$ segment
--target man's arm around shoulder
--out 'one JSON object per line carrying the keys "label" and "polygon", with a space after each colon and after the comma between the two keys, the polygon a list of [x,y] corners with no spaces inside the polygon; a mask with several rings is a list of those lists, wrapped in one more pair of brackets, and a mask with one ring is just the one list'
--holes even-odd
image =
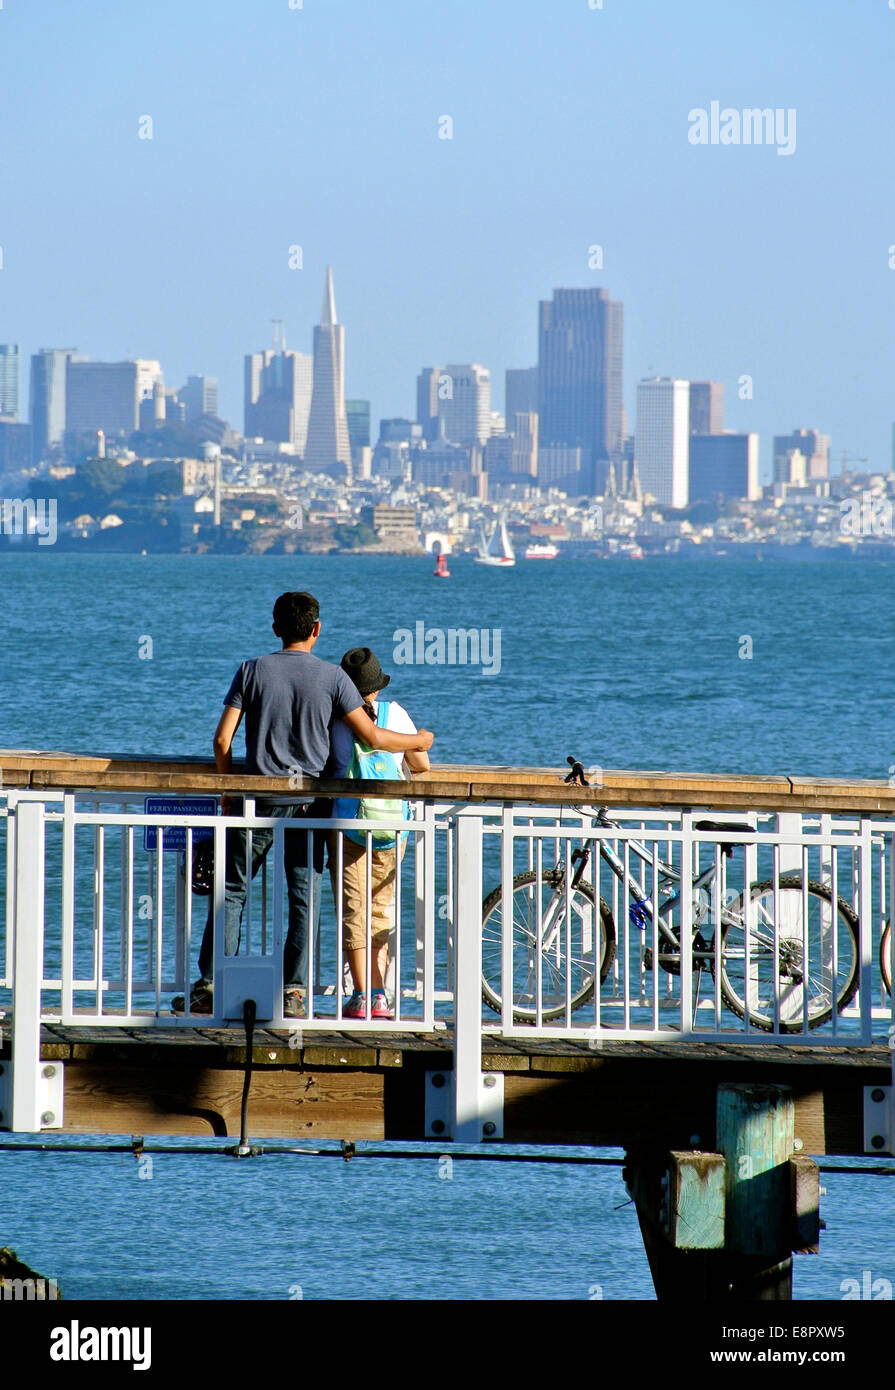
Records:
{"label": "man's arm around shoulder", "polygon": [[412,734],[400,734],[381,728],[359,707],[342,718],[356,738],[370,747],[396,753],[416,752],[425,753],[430,749],[434,740],[434,735],[423,728]]}

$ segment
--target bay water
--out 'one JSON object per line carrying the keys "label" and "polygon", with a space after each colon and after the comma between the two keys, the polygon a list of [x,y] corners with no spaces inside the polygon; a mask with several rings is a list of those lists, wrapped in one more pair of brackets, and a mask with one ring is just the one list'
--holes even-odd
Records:
{"label": "bay water", "polygon": [[[393,680],[388,692],[436,734],[434,761],[558,766],[572,753],[589,767],[887,777],[895,766],[890,663],[895,633],[895,565],[877,561],[662,557],[604,562],[594,557],[523,563],[498,571],[452,556],[450,581],[434,580],[431,559],[392,557],[113,556],[32,554],[0,556],[0,629],[3,646],[0,747],[208,757],[223,695],[240,660],[277,647],[270,629],[272,600],[285,589],[310,589],[320,599],[323,628],[316,654],[337,661],[348,646],[370,645]],[[419,1158],[276,1154],[238,1162],[220,1153],[225,1141],[176,1141],[177,1154],[153,1139],[146,1156],[90,1151],[94,1141],[53,1140],[44,1152],[15,1152],[13,1136],[0,1135],[0,1242],[58,1281],[66,1298],[237,1299],[395,1298],[634,1299],[653,1296],[637,1223],[616,1166],[466,1161],[418,1145]],[[863,1171],[872,1161],[854,1160],[849,1175],[826,1174],[821,1255],[795,1261],[795,1297],[836,1300],[865,1276],[895,1285],[895,1264],[888,1231],[895,1209],[895,1181]],[[478,661],[450,662],[450,653],[474,654],[473,631],[478,635]],[[389,1144],[358,1145],[389,1155]]]}

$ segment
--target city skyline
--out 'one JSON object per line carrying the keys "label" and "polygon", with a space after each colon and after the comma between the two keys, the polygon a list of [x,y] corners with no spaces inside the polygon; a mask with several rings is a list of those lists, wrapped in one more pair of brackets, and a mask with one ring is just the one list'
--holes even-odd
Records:
{"label": "city skyline", "polygon": [[[286,333],[283,319],[274,319],[274,348],[244,355],[242,424],[246,436],[294,443],[300,456],[304,454],[313,404],[311,385],[314,356],[286,349]],[[571,332],[576,343],[575,316],[581,316],[585,336],[578,347],[565,350],[590,365],[602,354],[600,334],[608,330],[590,328],[585,321],[595,313],[588,305],[597,305],[614,336],[612,353],[617,360],[613,392],[613,423],[607,424],[607,389],[604,381],[596,411],[598,429],[603,431],[608,455],[611,438],[618,441],[613,452],[619,458],[626,437],[622,423],[627,419],[627,436],[635,437],[642,390],[647,383],[671,378],[642,377],[636,383],[635,409],[628,415],[624,400],[618,401],[618,385],[621,379],[624,304],[611,300],[609,288],[553,287],[553,301],[539,301],[538,312],[542,344],[550,313],[560,304],[568,318],[555,320],[563,333]],[[446,421],[478,422],[478,442],[484,445],[482,426],[492,407],[490,370],[476,363],[425,369],[417,374],[415,411],[399,417],[386,417],[371,409],[372,421],[393,418],[417,419],[424,427],[423,437],[434,441],[437,430],[427,433],[423,398],[430,395],[433,426],[441,419],[446,440],[454,442],[475,442],[477,433],[474,424],[468,440],[462,431],[444,426]],[[564,407],[561,399],[565,386],[560,357],[548,347],[547,373],[552,389],[559,403],[553,405],[553,418],[562,422],[553,433],[568,433],[568,440],[548,439],[539,421],[540,447],[560,456],[560,462],[547,463],[546,475],[561,486],[565,467],[562,450],[573,445],[574,429],[593,427],[594,402],[581,404],[580,381]],[[145,386],[164,376],[163,363],[141,359],[93,362],[74,349],[41,349],[31,357],[31,396],[35,391],[36,364],[66,359],[86,375],[99,368],[107,378],[134,364],[137,369],[137,424],[142,427],[140,405],[149,395],[138,387],[142,375]],[[313,327],[315,347],[324,346],[324,373],[331,394],[336,377],[341,384],[340,401],[351,400],[344,388],[344,325],[336,320],[332,269],[327,265],[320,322]],[[687,407],[690,432],[761,436],[758,431],[739,431],[723,421],[724,383],[683,379],[692,388]],[[505,369],[494,377],[506,379],[508,400],[511,377],[514,391],[530,395],[538,390],[539,367]],[[168,398],[200,390],[217,404],[217,377],[189,374],[183,387],[166,389]],[[830,436],[821,434],[815,426],[800,426],[788,439],[802,436],[825,441],[825,467],[806,467],[806,477],[825,476],[837,460],[830,452]],[[780,435],[773,434],[773,446],[760,455],[760,480],[767,484],[781,477],[777,455]],[[328,432],[339,441],[334,461],[347,462],[350,457],[347,415]],[[38,428],[33,448],[50,435],[34,415],[30,409],[19,408],[19,420],[28,419]],[[590,467],[601,455],[584,447],[578,460],[584,474],[591,477]],[[485,383],[484,405],[477,402],[479,387],[462,375],[471,370]],[[451,380],[451,399],[439,400],[439,381]],[[505,429],[512,433],[514,420],[507,417],[504,401]],[[595,330],[595,347],[583,346]],[[605,482],[601,477],[598,487],[583,489],[600,493]],[[7,346],[16,351],[16,364],[22,360],[17,344]],[[24,403],[25,395],[20,382],[17,399]],[[888,471],[891,455],[878,465]],[[0,345],[0,363],[11,360],[3,357],[4,345]],[[73,431],[83,433],[83,426],[69,426]],[[453,399],[456,386],[459,400]]]}
{"label": "city skyline", "polygon": [[[657,0],[592,9],[582,0],[548,11],[536,0],[480,6],[461,0],[443,11],[402,0],[373,8],[360,4],[245,7],[231,0],[185,7],[159,0],[147,27],[101,0],[75,12],[57,0],[37,0],[0,11],[0,115],[8,195],[0,224],[0,340],[20,343],[23,362],[42,347],[75,343],[91,359],[161,358],[171,382],[198,372],[218,375],[221,413],[240,420],[241,361],[272,315],[286,319],[292,343],[307,353],[326,263],[337,269],[341,315],[350,335],[345,394],[372,400],[381,419],[410,414],[415,374],[426,361],[485,363],[493,374],[537,360],[537,323],[530,307],[556,287],[607,284],[626,306],[625,399],[631,412],[638,379],[659,374],[724,383],[730,425],[766,440],[798,420],[825,430],[840,450],[884,464],[890,454],[894,192],[879,163],[880,121],[888,122],[888,51],[895,38],[895,14],[885,5],[849,14],[831,0],[781,9],[765,0],[740,9],[696,1],[671,9]],[[797,111],[797,142],[785,159],[771,147],[693,144],[691,112],[721,107]],[[72,51],[90,51],[90,66],[69,62]],[[752,378],[752,399],[738,395],[743,376]]]}

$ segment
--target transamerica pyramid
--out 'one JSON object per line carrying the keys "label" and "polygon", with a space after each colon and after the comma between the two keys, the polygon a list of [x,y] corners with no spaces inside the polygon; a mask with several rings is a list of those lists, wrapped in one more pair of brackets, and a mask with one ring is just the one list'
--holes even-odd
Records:
{"label": "transamerica pyramid", "polygon": [[317,471],[324,471],[343,463],[350,471],[351,457],[344,393],[344,327],[337,323],[331,267],[327,268],[320,324],[314,328],[314,356],[312,397],[304,461],[305,467]]}

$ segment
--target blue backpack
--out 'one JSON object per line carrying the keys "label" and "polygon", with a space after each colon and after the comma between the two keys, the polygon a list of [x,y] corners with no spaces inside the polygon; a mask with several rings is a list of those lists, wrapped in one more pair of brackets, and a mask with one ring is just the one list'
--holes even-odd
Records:
{"label": "blue backpack", "polygon": [[[344,776],[350,779],[389,780],[402,780],[402,755],[371,748],[355,739],[351,759]],[[406,801],[392,798],[386,799],[363,797],[355,799],[341,797],[334,802],[333,817],[340,819],[358,819],[372,822],[409,818],[409,808]],[[396,833],[391,830],[373,830],[373,849],[389,848],[395,845]],[[381,728],[387,728],[390,701],[379,701],[376,724]],[[366,844],[366,830],[346,830],[345,835],[356,843]]]}

